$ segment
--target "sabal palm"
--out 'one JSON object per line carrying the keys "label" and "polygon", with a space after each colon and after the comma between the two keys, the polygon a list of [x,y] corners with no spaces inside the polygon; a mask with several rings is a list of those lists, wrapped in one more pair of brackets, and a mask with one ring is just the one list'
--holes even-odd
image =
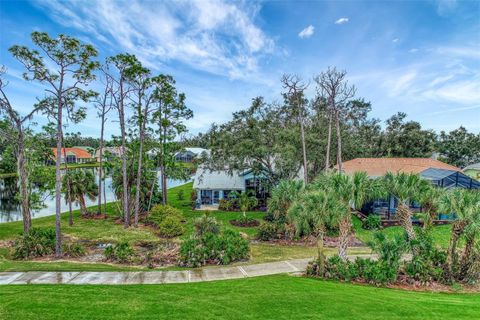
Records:
{"label": "sabal palm", "polygon": [[468,232],[469,236],[472,236],[466,249],[466,254],[471,251],[475,240],[475,234],[480,223],[480,196],[478,191],[471,191],[463,189],[453,189],[446,192],[440,200],[440,210],[446,213],[455,213],[456,219],[452,225],[451,237],[447,254],[447,267],[451,275],[456,264],[457,258],[456,250],[460,236],[466,231]]}
{"label": "sabal palm", "polygon": [[445,191],[444,189],[428,184],[427,186],[423,186],[424,188],[419,191],[417,200],[422,207],[423,211],[421,215],[421,219],[423,220],[423,226],[424,230],[430,229],[432,227],[435,216],[438,212],[439,203],[441,198]]}
{"label": "sabal palm", "polygon": [[[87,214],[87,209],[85,199],[87,196],[91,201],[95,200],[98,195],[98,187],[95,181],[95,177],[91,171],[83,170],[71,170],[66,173],[63,178],[63,189],[65,196],[65,200],[68,201],[76,202],[80,205],[80,209],[82,214],[83,215]],[[70,187],[70,197],[69,199],[67,189],[69,183]]]}
{"label": "sabal palm", "polygon": [[413,228],[412,219],[413,213],[410,209],[410,204],[414,201],[418,201],[422,190],[426,190],[430,185],[430,183],[419,176],[415,174],[407,173],[401,173],[395,174],[391,173],[387,173],[383,179],[383,184],[388,192],[397,199],[398,203],[397,212],[397,216],[406,232],[409,240],[415,239],[416,235]]}
{"label": "sabal palm", "polygon": [[343,210],[336,211],[332,219],[339,227],[339,256],[344,259],[346,258],[346,252],[351,231],[352,226],[351,217],[351,209],[356,209],[360,208],[367,202],[376,198],[383,196],[385,192],[380,183],[374,179],[370,179],[365,172],[357,172],[353,175],[348,175],[339,172],[321,175],[312,185],[325,190],[330,194],[336,197],[343,205]]}
{"label": "sabal palm", "polygon": [[271,214],[277,219],[282,219],[286,218],[288,211],[292,204],[292,203],[296,201],[304,189],[304,185],[303,181],[287,180],[283,180],[272,190],[270,198],[268,202],[268,209]]}
{"label": "sabal palm", "polygon": [[292,205],[288,212],[288,220],[294,225],[297,236],[301,236],[313,234],[317,236],[317,243],[319,260],[323,261],[324,257],[323,252],[323,242],[324,230],[326,225],[331,225],[338,213],[348,211],[348,207],[333,195],[325,190],[314,190],[302,194]]}

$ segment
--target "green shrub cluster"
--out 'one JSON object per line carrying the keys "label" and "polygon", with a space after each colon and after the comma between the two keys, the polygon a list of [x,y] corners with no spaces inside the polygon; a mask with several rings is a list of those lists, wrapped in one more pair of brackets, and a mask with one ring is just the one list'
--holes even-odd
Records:
{"label": "green shrub cluster", "polygon": [[70,257],[75,258],[83,256],[87,253],[85,247],[78,243],[74,242],[67,242],[62,245],[62,251],[64,255]]}
{"label": "green shrub cluster", "polygon": [[150,223],[158,228],[160,236],[169,238],[174,237],[181,235],[186,231],[183,225],[184,218],[180,210],[168,205],[155,205],[151,210],[147,219],[147,222]]}
{"label": "green shrub cluster", "polygon": [[284,233],[284,230],[283,225],[273,222],[262,222],[258,228],[257,235],[257,239],[261,240],[262,241],[267,241],[277,239]]}
{"label": "green shrub cluster", "polygon": [[183,242],[180,251],[180,263],[182,266],[193,267],[197,267],[208,264],[218,264],[225,265],[237,261],[247,259],[249,256],[249,245],[248,241],[242,238],[239,233],[231,230],[225,230],[224,232],[216,234],[212,233],[206,233],[201,236],[194,236]]}
{"label": "green shrub cluster", "polygon": [[194,224],[195,234],[200,237],[204,236],[203,235],[208,233],[217,234],[220,232],[220,225],[215,218],[207,215],[203,215],[203,216],[196,219],[195,218]]}
{"label": "green shrub cluster", "polygon": [[363,228],[369,230],[375,230],[380,229],[381,225],[381,218],[379,215],[375,215],[371,214],[363,221]]}
{"label": "green shrub cluster", "polygon": [[237,209],[237,204],[236,199],[220,199],[219,202],[219,210],[222,211],[233,211]]}
{"label": "green shrub cluster", "polygon": [[134,249],[130,246],[128,242],[121,242],[117,244],[109,246],[106,248],[104,253],[107,260],[112,261],[123,263],[131,263],[135,257],[135,253]]}
{"label": "green shrub cluster", "polygon": [[39,257],[52,254],[55,250],[55,229],[44,229],[32,228],[28,233],[24,233],[19,237],[15,240],[13,256],[14,259],[27,259],[35,257]]}

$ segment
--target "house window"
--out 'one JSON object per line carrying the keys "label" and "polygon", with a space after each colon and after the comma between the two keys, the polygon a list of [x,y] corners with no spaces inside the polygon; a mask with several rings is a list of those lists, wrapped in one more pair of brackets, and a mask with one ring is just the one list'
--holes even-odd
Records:
{"label": "house window", "polygon": [[74,155],[67,155],[66,160],[67,163],[76,163],[76,156]]}

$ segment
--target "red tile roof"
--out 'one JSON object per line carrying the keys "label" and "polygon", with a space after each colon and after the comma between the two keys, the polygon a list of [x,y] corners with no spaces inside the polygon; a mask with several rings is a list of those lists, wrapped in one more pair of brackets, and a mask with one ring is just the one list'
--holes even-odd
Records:
{"label": "red tile roof", "polygon": [[429,168],[444,169],[448,170],[461,171],[460,169],[456,167],[431,158],[357,158],[343,163],[343,171],[348,174],[361,171],[365,172],[370,176],[375,177],[382,176],[389,172],[395,173],[399,173],[401,172],[418,174]]}
{"label": "red tile roof", "polygon": [[[78,158],[88,158],[88,159],[92,158],[92,155],[90,153],[83,149],[79,148],[62,148],[62,157],[63,159],[65,152],[67,156],[72,153]],[[55,160],[56,158],[57,148],[51,148],[54,158]]]}

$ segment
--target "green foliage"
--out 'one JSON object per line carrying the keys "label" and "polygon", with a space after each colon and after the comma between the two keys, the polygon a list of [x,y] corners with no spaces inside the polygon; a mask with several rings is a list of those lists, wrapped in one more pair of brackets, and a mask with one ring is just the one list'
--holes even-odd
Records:
{"label": "green foliage", "polygon": [[130,246],[128,242],[120,242],[120,243],[113,245],[109,246],[106,248],[104,253],[107,260],[122,263],[131,263],[135,257],[135,253],[134,249]]}
{"label": "green foliage", "polygon": [[164,205],[158,204],[158,205],[153,206],[147,218],[147,222],[148,222],[158,227],[159,227],[164,220],[168,217],[174,217],[183,222],[184,218],[181,211],[180,210],[169,205]]}
{"label": "green foliage", "polygon": [[272,190],[270,199],[268,201],[268,214],[271,214],[273,219],[270,220],[278,220],[284,223],[286,220],[288,212],[293,202],[297,200],[303,191],[304,187],[303,181],[291,180],[283,180]]}
{"label": "green foliage", "polygon": [[[88,197],[91,201],[95,200],[98,195],[98,185],[96,184],[95,177],[92,171],[88,169],[73,169],[68,171],[63,175],[62,182],[62,192],[65,196],[65,200],[79,203],[81,208],[82,214],[87,214],[87,210],[85,201],[85,197]],[[70,198],[68,197],[70,194]]]}
{"label": "green foliage", "polygon": [[159,235],[163,237],[170,238],[182,235],[185,231],[185,229],[181,220],[179,216],[173,215],[168,215],[170,216],[166,216],[158,226],[159,231]]}
{"label": "green foliage", "polygon": [[14,259],[26,259],[48,255],[52,254],[55,249],[55,229],[44,229],[32,228],[28,233],[24,233],[19,237],[15,240],[13,256]]}
{"label": "green foliage", "polygon": [[83,256],[87,253],[86,252],[85,248],[81,244],[74,242],[68,242],[62,244],[62,251],[64,255],[70,257],[75,258]]}
{"label": "green foliage", "polygon": [[377,215],[371,214],[363,221],[363,228],[369,230],[376,230],[380,228],[381,226],[381,217]]}
{"label": "green foliage", "polygon": [[449,132],[442,131],[440,134],[438,144],[438,151],[442,156],[442,160],[452,165],[462,168],[466,166],[480,161],[480,134],[476,135],[474,133],[468,132],[462,125],[459,128]]}
{"label": "green foliage", "polygon": [[262,241],[267,241],[271,240],[278,239],[280,236],[284,231],[284,229],[281,224],[277,223],[267,222],[262,222],[259,227],[257,233],[257,238]]}
{"label": "green foliage", "polygon": [[220,199],[219,202],[219,210],[222,211],[231,211],[235,208],[236,202],[236,200],[234,199]]}
{"label": "green foliage", "polygon": [[249,256],[249,245],[248,241],[242,238],[239,233],[232,230],[226,230],[222,233],[218,234],[206,233],[199,237],[195,237],[193,236],[182,243],[180,250],[180,264],[184,266],[193,267],[198,267],[207,264],[220,264],[225,265],[237,261],[247,259]]}
{"label": "green foliage", "polygon": [[196,236],[201,237],[207,233],[218,234],[220,231],[220,225],[215,218],[205,214],[205,215],[194,220],[194,227]]}
{"label": "green foliage", "polygon": [[181,190],[178,190],[177,195],[177,200],[182,201],[186,198],[185,197],[183,189],[179,189]]}

